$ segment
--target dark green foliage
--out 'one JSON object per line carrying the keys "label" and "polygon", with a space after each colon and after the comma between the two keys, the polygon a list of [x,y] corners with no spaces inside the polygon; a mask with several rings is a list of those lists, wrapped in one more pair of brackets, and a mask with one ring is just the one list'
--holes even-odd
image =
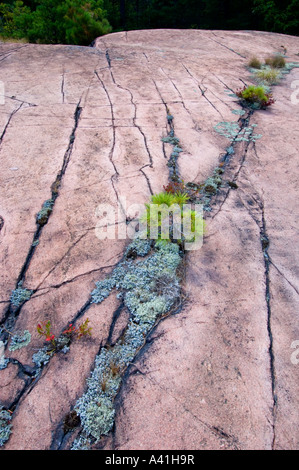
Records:
{"label": "dark green foliage", "polygon": [[77,44],[88,45],[98,36],[114,31],[167,28],[194,29],[244,30],[263,30],[295,35],[299,35],[299,0],[245,0],[241,2],[234,0],[85,0],[26,0],[22,1],[10,0],[0,3],[0,36],[20,39],[24,38],[32,42]]}
{"label": "dark green foliage", "polygon": [[110,32],[111,28],[103,10],[103,0],[98,0],[82,1],[76,0],[40,0],[42,1],[30,2],[30,6],[26,5],[21,1],[16,1],[11,4],[6,3],[1,4],[0,9],[1,18],[0,33],[3,37],[9,37],[18,39],[25,38],[30,42],[47,43],[55,43],[88,45],[97,37]]}
{"label": "dark green foliage", "polygon": [[275,32],[297,35],[299,34],[299,0],[253,0],[254,7],[252,12],[263,19],[263,23],[264,29]]}

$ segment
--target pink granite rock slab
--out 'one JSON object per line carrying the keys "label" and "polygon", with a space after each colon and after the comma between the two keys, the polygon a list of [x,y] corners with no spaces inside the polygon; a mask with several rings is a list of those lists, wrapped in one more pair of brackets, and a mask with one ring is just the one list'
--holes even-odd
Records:
{"label": "pink granite rock slab", "polygon": [[[64,421],[86,388],[86,380],[93,369],[95,357],[107,340],[117,341],[128,321],[128,311],[119,311],[121,301],[113,294],[100,305],[89,303],[96,281],[105,279],[121,259],[129,239],[98,239],[102,224],[100,204],[109,204],[118,215],[120,200],[128,212],[111,224],[115,234],[136,216],[137,207],[149,201],[151,194],[162,191],[169,178],[168,161],[174,146],[161,140],[169,133],[169,115],[173,116],[172,124],[182,150],[178,158],[178,168],[183,181],[202,184],[220,164],[231,142],[213,129],[220,122],[237,122],[241,108],[233,92],[254,81],[247,62],[254,55],[261,59],[287,48],[286,62],[298,60],[299,42],[297,37],[255,31],[156,30],[114,33],[97,39],[94,48],[59,45],[1,44],[2,59],[0,77],[5,86],[5,104],[0,106],[1,158],[0,196],[1,322],[14,332],[28,330],[32,341],[24,348],[10,352],[8,342],[4,356],[12,361],[0,373],[0,401],[12,414],[12,432],[3,449],[35,450],[69,448],[78,429],[65,440]],[[249,124],[258,124],[253,131],[263,136],[254,143],[237,142],[222,175],[222,186],[205,214],[207,230],[202,249],[186,253],[183,287],[187,297],[180,311],[160,322],[125,376],[115,403],[116,414],[114,430],[95,447],[103,449],[179,449],[298,449],[298,364],[294,360],[292,344],[298,340],[298,164],[298,104],[292,102],[298,73],[296,67],[273,88],[275,104],[265,111],[254,111]],[[69,352],[57,352],[36,376],[32,356],[44,344],[36,329],[37,322],[49,320],[57,336],[72,320],[78,322],[90,319],[93,336],[72,343]],[[35,290],[30,299],[18,308],[8,301],[20,279],[24,288]],[[45,224],[40,228],[35,220],[44,203],[52,198],[53,207]]]}

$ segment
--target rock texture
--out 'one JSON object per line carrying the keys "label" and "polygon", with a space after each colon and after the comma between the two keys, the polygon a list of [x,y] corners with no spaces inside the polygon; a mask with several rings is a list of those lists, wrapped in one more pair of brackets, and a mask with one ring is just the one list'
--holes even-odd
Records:
{"label": "rock texture", "polygon": [[[96,40],[94,48],[58,45],[0,44],[1,79],[6,97],[0,107],[0,247],[1,269],[0,314],[2,329],[2,358],[0,403],[11,416],[9,437],[1,449],[69,449],[80,428],[75,420],[70,424],[70,414],[82,394],[100,348],[120,336],[128,321],[128,313],[114,293],[99,304],[90,303],[90,296],[96,281],[104,279],[123,257],[129,239],[98,239],[96,231],[99,222],[98,205],[106,202],[117,209],[119,201],[126,199],[127,206],[145,203],[168,182],[171,145],[162,141],[169,131],[169,113],[182,150],[178,158],[179,173],[184,181],[200,184],[208,179],[226,154],[231,142],[213,128],[220,122],[241,122],[239,102],[231,93],[254,80],[246,65],[253,54],[262,59],[286,48],[286,62],[298,61],[299,38],[269,33],[251,32],[156,30],[110,34]],[[269,109],[254,111],[247,122],[262,138],[234,143],[234,152],[227,158],[221,185],[205,213],[207,232],[201,249],[185,253],[183,287],[186,298],[180,310],[159,322],[124,375],[121,388],[115,400],[115,422],[112,431],[95,445],[95,449],[242,449],[299,449],[298,408],[299,363],[292,359],[292,342],[299,340],[298,305],[298,177],[299,107],[291,84],[299,78],[299,69],[295,68],[273,87],[275,102]],[[35,328],[38,323],[49,320],[57,336],[70,322],[90,320],[92,336],[73,343],[66,355],[61,351],[53,355],[38,373],[31,357],[45,345]],[[10,352],[10,336],[26,330],[30,332],[32,341],[25,347]],[[11,295],[19,287],[18,294],[30,293],[27,300],[19,305],[12,304]]]}

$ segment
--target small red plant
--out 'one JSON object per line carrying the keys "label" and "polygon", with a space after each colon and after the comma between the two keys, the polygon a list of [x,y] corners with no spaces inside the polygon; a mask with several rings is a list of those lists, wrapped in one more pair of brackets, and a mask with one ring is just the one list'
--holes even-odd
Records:
{"label": "small red plant", "polygon": [[179,192],[184,192],[184,185],[185,184],[173,181],[172,181],[170,182],[169,182],[167,186],[163,186],[164,191],[168,193],[175,194]]}
{"label": "small red plant", "polygon": [[87,335],[91,336],[91,328],[88,324],[90,323],[88,318],[76,328],[71,322],[68,327],[68,328],[63,331],[61,336],[57,339],[51,331],[51,324],[50,320],[43,324],[39,323],[37,326],[37,330],[40,335],[45,337],[46,341],[52,343],[54,349],[57,349],[60,338],[64,335],[70,338],[80,339],[82,337]]}
{"label": "small red plant", "polygon": [[38,333],[42,336],[45,336],[47,342],[52,342],[53,345],[55,345],[55,336],[51,331],[51,323],[49,319],[46,323],[37,325],[37,329]]}
{"label": "small red plant", "polygon": [[72,323],[71,323],[67,329],[63,331],[63,334],[76,337],[79,339],[83,336],[89,335],[90,337],[91,335],[91,330],[92,328],[88,326],[89,322],[89,321],[88,317],[84,322],[79,325],[77,329]]}

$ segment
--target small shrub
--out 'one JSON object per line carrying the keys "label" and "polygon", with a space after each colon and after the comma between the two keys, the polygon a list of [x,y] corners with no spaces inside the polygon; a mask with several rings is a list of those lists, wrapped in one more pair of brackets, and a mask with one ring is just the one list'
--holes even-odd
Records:
{"label": "small shrub", "polygon": [[273,55],[265,59],[265,64],[271,66],[269,67],[278,68],[284,68],[286,64],[284,57],[281,55]]}
{"label": "small shrub", "polygon": [[255,56],[251,58],[248,65],[253,68],[258,69],[260,69],[262,65],[259,59],[258,60]]}
{"label": "small shrub", "polygon": [[259,86],[249,85],[251,86],[245,87],[241,90],[237,91],[236,94],[241,100],[245,104],[257,109],[261,108],[264,109],[274,103],[274,100],[271,93],[266,93],[264,86]]}

